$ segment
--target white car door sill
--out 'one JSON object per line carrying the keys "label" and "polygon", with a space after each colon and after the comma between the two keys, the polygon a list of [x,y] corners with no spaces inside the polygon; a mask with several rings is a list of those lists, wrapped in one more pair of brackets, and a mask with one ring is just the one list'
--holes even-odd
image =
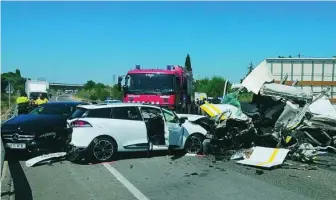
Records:
{"label": "white car door sill", "polygon": [[153,150],[168,150],[168,146],[166,145],[153,145]]}

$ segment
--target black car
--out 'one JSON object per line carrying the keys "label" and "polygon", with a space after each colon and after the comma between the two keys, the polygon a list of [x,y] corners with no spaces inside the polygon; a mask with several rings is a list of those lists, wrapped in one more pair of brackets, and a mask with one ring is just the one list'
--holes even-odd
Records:
{"label": "black car", "polygon": [[83,102],[50,102],[38,106],[28,114],[20,115],[5,122],[1,127],[1,135],[5,148],[11,150],[18,150],[32,152],[50,152],[64,150],[71,139],[72,128],[66,122],[67,118],[72,115],[78,105],[88,104]]}

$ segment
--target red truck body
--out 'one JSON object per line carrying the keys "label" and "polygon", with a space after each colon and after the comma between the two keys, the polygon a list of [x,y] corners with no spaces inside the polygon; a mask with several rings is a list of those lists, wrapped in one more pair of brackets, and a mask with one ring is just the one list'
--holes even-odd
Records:
{"label": "red truck body", "polygon": [[[140,66],[137,65],[135,69],[128,71],[125,80],[124,91],[124,95],[123,102],[128,103],[147,103],[167,107],[173,110],[177,110],[175,109],[184,102],[187,104],[191,102],[192,87],[193,85],[192,83],[193,79],[191,71],[186,71],[183,67],[176,65],[168,65],[166,69],[140,69]],[[121,81],[119,77],[119,84]]]}

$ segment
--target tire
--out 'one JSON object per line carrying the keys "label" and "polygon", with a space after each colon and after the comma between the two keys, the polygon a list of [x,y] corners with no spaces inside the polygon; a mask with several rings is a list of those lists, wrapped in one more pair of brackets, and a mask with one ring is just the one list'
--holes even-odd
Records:
{"label": "tire", "polygon": [[191,135],[190,135],[187,139],[184,146],[184,152],[187,153],[194,154],[198,154],[203,152],[203,142],[205,138],[206,137],[198,133],[196,133]]}
{"label": "tire", "polygon": [[114,159],[117,152],[117,145],[115,141],[115,140],[110,137],[104,136],[100,137],[98,137],[93,140],[87,150],[87,155],[86,160],[94,163],[109,162],[113,160]]}

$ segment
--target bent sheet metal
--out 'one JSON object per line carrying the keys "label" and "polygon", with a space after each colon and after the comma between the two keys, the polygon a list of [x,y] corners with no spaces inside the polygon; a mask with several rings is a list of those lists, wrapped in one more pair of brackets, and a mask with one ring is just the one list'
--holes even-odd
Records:
{"label": "bent sheet metal", "polygon": [[266,168],[270,168],[275,166],[282,165],[289,151],[288,149],[274,148],[268,148],[264,147],[256,146],[253,151],[250,157],[246,159],[238,161],[237,162],[237,163],[259,167]]}
{"label": "bent sheet metal", "polygon": [[48,159],[58,158],[66,156],[67,153],[65,152],[57,152],[59,153],[54,153],[42,155],[37,157],[35,157],[26,161],[26,165],[27,167],[31,167],[43,161],[50,160]]}

